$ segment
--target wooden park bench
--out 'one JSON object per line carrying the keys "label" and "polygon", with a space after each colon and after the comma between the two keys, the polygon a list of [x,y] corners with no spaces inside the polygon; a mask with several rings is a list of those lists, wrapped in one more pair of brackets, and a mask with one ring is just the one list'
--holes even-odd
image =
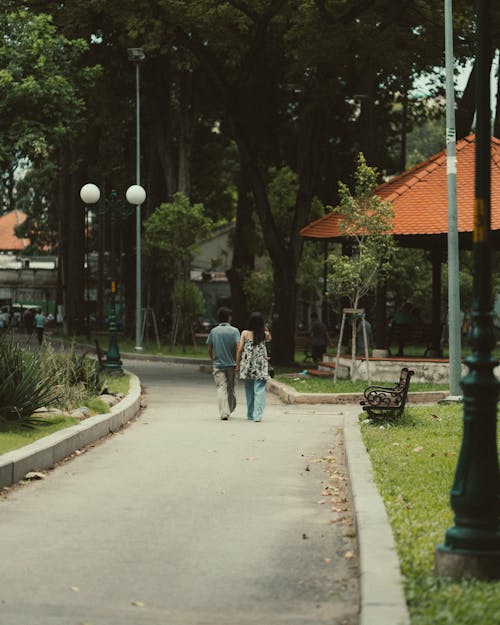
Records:
{"label": "wooden park bench", "polygon": [[405,367],[401,371],[399,382],[393,387],[385,387],[372,385],[366,388],[364,392],[365,399],[360,402],[363,408],[372,419],[379,419],[385,417],[397,418],[401,416],[404,410],[407,398],[411,377],[414,372]]}

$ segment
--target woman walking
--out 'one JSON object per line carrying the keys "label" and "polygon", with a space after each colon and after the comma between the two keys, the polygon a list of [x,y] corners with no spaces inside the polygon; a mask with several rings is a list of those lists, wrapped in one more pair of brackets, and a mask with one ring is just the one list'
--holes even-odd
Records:
{"label": "woman walking", "polygon": [[269,369],[266,342],[271,340],[271,335],[265,325],[263,317],[260,313],[254,312],[250,318],[248,330],[242,332],[237,351],[236,364],[236,371],[245,383],[245,389],[247,404],[247,419],[257,422],[261,422],[265,404],[265,394],[266,382],[269,377]]}

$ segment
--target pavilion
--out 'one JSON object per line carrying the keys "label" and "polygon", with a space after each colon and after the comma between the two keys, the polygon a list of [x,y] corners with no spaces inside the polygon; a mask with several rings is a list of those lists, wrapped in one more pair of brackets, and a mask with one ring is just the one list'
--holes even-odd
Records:
{"label": "pavilion", "polygon": [[[441,264],[447,257],[448,212],[447,185],[447,168],[446,149],[376,188],[375,194],[392,203],[394,210],[393,235],[401,247],[424,249],[430,251],[432,262],[432,350],[436,355],[440,353],[441,315]],[[474,213],[475,165],[475,135],[469,135],[456,143],[457,161],[457,210],[459,245],[461,249],[471,249]],[[491,137],[491,237],[493,249],[500,249],[500,139]],[[342,242],[343,237],[339,228],[339,214],[330,213],[306,225],[300,232],[302,237],[312,240],[322,240],[325,244],[325,256],[328,241]],[[386,334],[385,321],[385,290],[379,289],[377,293],[377,315],[376,324],[377,348],[383,348]]]}

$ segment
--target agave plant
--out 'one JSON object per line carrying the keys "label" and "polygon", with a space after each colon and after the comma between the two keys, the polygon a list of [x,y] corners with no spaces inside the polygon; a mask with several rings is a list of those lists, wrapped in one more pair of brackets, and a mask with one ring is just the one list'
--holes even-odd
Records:
{"label": "agave plant", "polygon": [[12,340],[0,340],[0,421],[17,421],[28,425],[34,420],[32,416],[35,411],[44,406],[52,404],[58,400],[59,390],[54,384],[54,378],[53,371],[42,366],[40,354],[24,351],[20,345]]}
{"label": "agave plant", "polygon": [[77,353],[73,345],[66,351],[55,352],[52,348],[48,348],[42,357],[46,368],[51,369],[58,384],[64,385],[70,387],[82,386],[88,394],[98,394],[102,386],[99,374],[99,365],[98,361],[90,357],[85,353]]}

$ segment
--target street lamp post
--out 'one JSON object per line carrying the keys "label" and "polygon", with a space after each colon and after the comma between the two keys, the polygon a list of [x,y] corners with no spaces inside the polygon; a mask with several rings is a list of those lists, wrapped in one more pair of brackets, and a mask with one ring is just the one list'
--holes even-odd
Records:
{"label": "street lamp post", "polygon": [[452,508],[455,514],[453,526],[447,530],[444,544],[439,546],[436,552],[436,572],[440,575],[453,578],[472,577],[483,579],[500,579],[500,476],[497,447],[497,404],[500,385],[494,374],[496,359],[491,355],[495,342],[493,323],[491,285],[491,196],[490,163],[491,123],[489,73],[491,46],[491,6],[489,0],[476,0],[477,14],[476,32],[478,73],[476,81],[476,164],[473,248],[473,298],[471,339],[472,355],[465,360],[469,371],[462,381],[464,408],[463,439],[450,498]]}
{"label": "street lamp post", "polygon": [[[141,329],[142,321],[142,279],[141,256],[141,207],[139,203],[136,207],[136,323],[135,346],[135,351],[142,351],[142,333]],[[135,64],[136,72],[136,185],[141,185],[140,168],[140,63],[145,60],[145,56],[144,51],[140,48],[128,48],[128,59]]]}
{"label": "street lamp post", "polygon": [[[119,374],[123,373],[117,337],[116,298],[116,262],[115,235],[116,221],[120,210],[118,204],[118,200],[116,192],[112,191],[110,199],[104,203],[104,211],[109,213],[111,222],[111,239],[110,262],[111,284],[111,299],[110,297],[111,309],[108,326],[109,334],[109,342],[105,367],[110,373]],[[101,195],[98,187],[95,184],[90,183],[83,185],[80,191],[80,196],[83,202],[87,205],[94,205],[98,203]],[[140,185],[132,185],[127,189],[126,196],[127,201],[132,205],[136,207],[143,203],[146,197],[146,192]]]}

